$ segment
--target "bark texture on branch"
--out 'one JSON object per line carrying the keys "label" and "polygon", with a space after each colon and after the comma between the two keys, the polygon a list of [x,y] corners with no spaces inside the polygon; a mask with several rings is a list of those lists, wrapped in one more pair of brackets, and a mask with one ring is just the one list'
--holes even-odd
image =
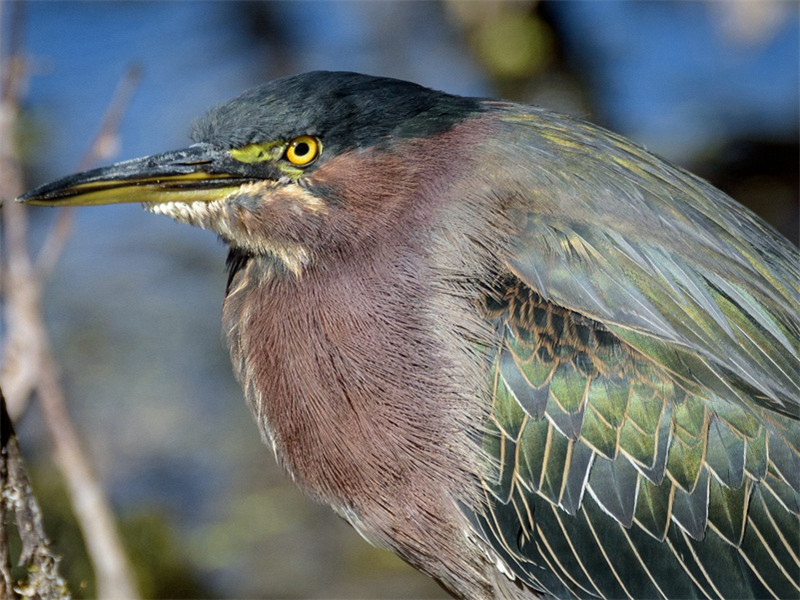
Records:
{"label": "bark texture on branch", "polygon": [[[43,527],[41,511],[31,488],[12,423],[7,411],[5,399],[0,391],[0,598],[6,599],[29,598],[39,598],[43,600],[55,600],[71,598],[66,583],[59,573],[59,557],[54,554]],[[6,528],[6,515],[14,515],[21,544],[21,551],[17,563],[27,569],[27,578],[16,583],[13,579],[8,544],[8,532]]]}

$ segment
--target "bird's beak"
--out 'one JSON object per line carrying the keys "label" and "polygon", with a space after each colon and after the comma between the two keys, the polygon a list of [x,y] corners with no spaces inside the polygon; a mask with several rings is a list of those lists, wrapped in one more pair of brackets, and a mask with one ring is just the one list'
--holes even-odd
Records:
{"label": "bird's beak", "polygon": [[245,183],[253,181],[253,177],[237,171],[237,165],[228,152],[205,144],[197,144],[188,148],[126,161],[69,176],[33,189],[19,197],[18,201],[36,205],[63,206],[142,202],[148,203],[210,201],[222,199]]}

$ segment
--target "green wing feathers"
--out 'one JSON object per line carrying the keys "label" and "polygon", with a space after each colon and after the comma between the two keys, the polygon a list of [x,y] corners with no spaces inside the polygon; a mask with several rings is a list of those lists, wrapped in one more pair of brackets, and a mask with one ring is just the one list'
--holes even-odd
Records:
{"label": "green wing feathers", "polygon": [[800,419],[800,251],[742,206],[704,181],[661,160],[623,138],[586,123],[531,109],[530,113],[508,115],[510,145],[517,144],[536,149],[538,159],[508,172],[508,197],[526,198],[526,202],[511,203],[512,220],[522,225],[512,244],[511,270],[547,300],[603,323],[609,330],[661,366],[702,390],[709,389],[722,397],[739,399],[743,404],[757,403]]}
{"label": "green wing feathers", "polygon": [[483,481],[487,510],[472,519],[509,570],[525,584],[559,597],[650,598],[800,598],[800,251],[754,215],[707,183],[601,128],[539,109],[492,103],[494,127],[504,132],[506,143],[481,148],[491,165],[491,189],[503,188],[503,210],[515,231],[498,269],[505,272],[487,291],[483,314],[496,328],[496,344],[486,349],[492,408],[484,443],[497,468]]}
{"label": "green wing feathers", "polygon": [[488,350],[493,406],[485,442],[487,453],[497,458],[496,471],[483,482],[489,511],[475,520],[512,572],[527,584],[560,597],[800,597],[800,427],[797,421],[762,404],[733,401],[670,370],[598,322],[548,302],[513,275],[498,281],[494,294],[486,301],[485,316],[497,325],[499,344]]}

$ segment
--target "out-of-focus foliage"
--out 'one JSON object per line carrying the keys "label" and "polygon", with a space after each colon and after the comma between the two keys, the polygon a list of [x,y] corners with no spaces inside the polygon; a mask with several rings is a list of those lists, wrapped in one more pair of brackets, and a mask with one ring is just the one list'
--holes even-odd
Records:
{"label": "out-of-focus foliage", "polygon": [[532,77],[543,72],[554,60],[555,42],[551,28],[534,12],[536,2],[462,2],[456,0],[447,0],[446,6],[449,13],[465,32],[468,43],[474,54],[489,74],[501,85],[505,82]]}
{"label": "out-of-focus foliage", "polygon": [[201,598],[214,597],[209,590],[198,578],[169,520],[157,509],[149,509],[145,505],[135,514],[123,517],[121,524],[121,532],[134,567],[139,588],[144,598]]}

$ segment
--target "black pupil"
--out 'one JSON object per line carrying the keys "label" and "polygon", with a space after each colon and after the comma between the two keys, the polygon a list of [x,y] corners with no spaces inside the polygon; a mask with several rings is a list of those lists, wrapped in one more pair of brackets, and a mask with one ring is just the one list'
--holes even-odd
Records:
{"label": "black pupil", "polygon": [[300,157],[304,156],[310,152],[310,146],[305,142],[300,142],[295,145],[294,149],[296,155]]}

